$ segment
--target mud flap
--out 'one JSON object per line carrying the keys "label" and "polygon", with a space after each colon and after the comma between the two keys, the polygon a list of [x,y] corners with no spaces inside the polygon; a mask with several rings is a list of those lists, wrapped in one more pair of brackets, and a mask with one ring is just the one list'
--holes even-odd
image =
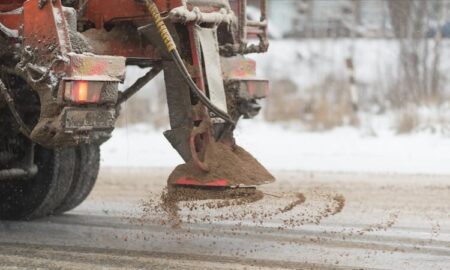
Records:
{"label": "mud flap", "polygon": [[222,72],[220,55],[219,50],[217,35],[217,28],[210,29],[210,28],[195,27],[195,36],[196,40],[200,46],[196,46],[202,51],[198,54],[203,58],[201,59],[204,64],[207,83],[208,83],[209,97],[212,103],[222,110],[226,112],[227,108],[226,98]]}
{"label": "mud flap", "polygon": [[191,133],[191,129],[184,127],[168,130],[163,133],[166,138],[170,143],[174,149],[176,149],[185,162],[187,162],[191,160],[191,154],[189,145],[187,141]]}
{"label": "mud flap", "polygon": [[173,62],[169,61],[164,61],[163,63],[166,88],[166,94],[169,112],[169,116],[171,129],[164,132],[166,138],[183,159],[186,163],[191,160],[191,156],[189,144],[188,142],[193,124],[192,113],[192,107],[190,97],[190,92],[188,87],[182,80],[179,75],[179,72]]}

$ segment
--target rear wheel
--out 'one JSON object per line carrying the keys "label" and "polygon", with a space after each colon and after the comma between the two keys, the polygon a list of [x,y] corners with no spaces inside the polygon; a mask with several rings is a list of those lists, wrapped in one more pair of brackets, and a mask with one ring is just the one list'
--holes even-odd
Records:
{"label": "rear wheel", "polygon": [[88,197],[94,186],[98,175],[100,162],[100,150],[98,145],[83,145],[76,148],[76,155],[74,175],[72,184],[69,191],[61,205],[56,209],[55,213],[60,214],[73,209],[79,205]]}
{"label": "rear wheel", "polygon": [[48,149],[36,145],[34,162],[38,168],[38,172],[34,177],[27,179],[17,179],[5,180],[0,182],[0,219],[15,220],[29,220],[44,217],[53,214],[55,209],[63,202],[71,186],[75,167],[75,151],[73,148],[55,149]]}

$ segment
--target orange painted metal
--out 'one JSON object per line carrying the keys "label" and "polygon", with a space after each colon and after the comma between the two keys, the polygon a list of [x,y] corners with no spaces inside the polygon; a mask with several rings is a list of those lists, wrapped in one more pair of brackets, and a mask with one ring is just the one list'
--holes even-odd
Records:
{"label": "orange painted metal", "polygon": [[241,79],[256,78],[256,61],[252,59],[246,58],[234,57],[236,58],[228,58],[222,59],[221,65],[222,65],[223,76],[224,80],[235,79]]}
{"label": "orange painted metal", "polygon": [[129,58],[136,58],[157,59],[161,59],[159,52],[155,47],[150,45],[144,46],[141,44],[134,44],[119,42],[113,40],[110,40],[103,42],[101,51],[96,51],[95,54],[108,55],[123,56]]}
{"label": "orange painted metal", "polygon": [[[144,6],[140,4],[135,0],[110,0],[106,1],[102,0],[90,0],[87,5],[83,19],[94,23],[96,28],[99,29],[103,28],[106,23],[121,21],[131,21],[141,19],[148,19],[149,17],[148,12]],[[161,13],[166,13],[171,9],[182,5],[182,0],[157,0],[155,2]]]}
{"label": "orange painted metal", "polygon": [[[24,45],[29,45],[33,48],[37,48],[39,55],[50,55],[49,50],[60,50],[64,53],[70,52],[70,41],[65,20],[61,18],[62,10],[61,0],[48,1],[42,10],[38,8],[38,0],[0,0],[0,11],[8,11],[23,6],[24,10],[23,15],[19,12],[11,12],[0,14],[0,23],[9,28],[17,30],[23,25],[23,31]],[[123,21],[131,22],[138,26],[151,21],[148,12],[142,4],[135,0],[88,0],[80,21],[93,23],[96,28],[103,29],[105,25]],[[112,35],[99,40],[101,45],[96,53],[102,55],[116,55],[131,58],[161,59],[157,50],[151,43],[120,41]],[[198,53],[197,45],[193,36],[194,23],[187,24],[190,42],[193,70],[193,76],[200,89],[206,90],[202,67]],[[183,0],[154,0],[163,15],[172,9],[183,5]],[[264,27],[257,27],[245,26],[248,38],[255,38],[259,35],[266,37]],[[230,5],[239,18],[242,6],[242,0],[230,0]],[[254,63],[248,61],[246,66],[248,70],[254,69]],[[241,72],[246,73],[246,69],[236,66],[235,73]],[[210,12],[217,11],[205,6],[203,12]],[[265,7],[262,6],[262,16],[265,16]],[[187,8],[193,8],[189,4]]]}
{"label": "orange painted metal", "polygon": [[[110,55],[123,56],[129,58],[139,58],[154,59],[156,60],[161,59],[159,52],[151,43],[145,43],[141,40],[139,36],[133,36],[133,38],[122,37],[118,38],[116,33],[111,35],[101,35],[101,38],[91,43],[93,48],[93,52],[98,55]],[[93,32],[92,33],[86,34],[89,40],[94,40],[100,36]]]}
{"label": "orange painted metal", "polygon": [[[56,19],[49,13],[45,13],[50,16],[43,16],[41,10],[37,6],[39,1],[33,0],[0,0],[0,11],[10,11],[16,8],[23,6],[30,10],[23,18],[20,13],[9,12],[6,14],[0,14],[0,23],[9,28],[17,30],[23,25],[25,30],[24,35],[26,45],[35,45],[40,48],[50,44],[65,45],[58,41],[70,40],[65,37],[57,36],[62,33],[66,36],[66,27],[60,27],[63,31],[56,31],[53,22],[49,21]],[[79,20],[93,25],[98,29],[102,29],[106,26],[119,22],[127,21],[139,26],[150,23],[150,18],[145,6],[134,0],[89,0],[86,7],[82,9],[82,16]],[[127,57],[153,59],[159,59],[160,57],[154,46],[147,44],[143,44],[124,42],[120,42],[112,37],[110,41],[106,39],[99,54],[118,55]],[[258,38],[262,38],[265,42],[267,39],[267,34],[266,27],[261,27],[249,26],[241,23],[240,27],[244,28],[241,42],[246,42],[247,38],[253,39]],[[183,0],[154,0],[163,16],[172,9],[183,5]],[[230,5],[235,12],[238,18],[242,19],[240,15],[245,11],[242,3],[246,3],[246,0],[230,0]],[[214,12],[218,8],[212,8],[206,5],[201,7],[201,12]],[[204,89],[204,83],[201,76],[195,76],[198,84]],[[199,68],[196,75],[202,75],[201,66],[194,62],[194,66]],[[262,20],[265,16],[265,6],[261,4]],[[52,5],[52,1],[48,1],[44,8],[45,11]],[[60,6],[61,0],[57,0],[55,5]],[[65,20],[61,20],[61,24],[65,24]],[[196,52],[193,50],[194,61]],[[188,5],[189,10],[194,7]],[[263,3],[266,0],[259,0]]]}
{"label": "orange painted metal", "polygon": [[24,46],[30,46],[41,60],[40,64],[49,63],[54,59],[55,52],[59,51],[60,55],[65,55],[71,51],[70,41],[67,24],[63,14],[61,0],[57,0],[53,3],[52,1],[48,1],[46,5],[41,9],[39,9],[38,4],[39,0],[27,0],[23,6],[23,30]]}
{"label": "orange painted metal", "polygon": [[0,3],[0,12],[4,12],[13,10],[21,7],[23,3],[26,0],[2,0]]}
{"label": "orange painted metal", "polygon": [[197,180],[184,177],[180,177],[175,183],[176,185],[185,186],[192,186],[211,187],[229,187],[230,185],[229,181],[226,179],[219,179],[211,181],[204,183],[200,182]]}
{"label": "orange painted metal", "polygon": [[[101,0],[90,0],[87,5],[86,11],[83,15],[82,20],[90,22],[98,29],[103,29],[106,23],[107,24],[115,23],[125,21],[135,22],[138,26],[150,22],[150,18],[148,12],[144,6],[135,0],[111,0],[107,1]],[[150,44],[143,44],[135,42],[134,44],[112,38],[108,39],[102,41],[101,51],[95,52],[99,54],[114,55],[118,55],[126,57],[153,59],[160,59],[160,55],[155,47]],[[162,14],[166,13],[171,9],[177,7],[182,6],[182,0],[156,0],[155,2]]]}
{"label": "orange painted metal", "polygon": [[19,29],[22,24],[22,15],[19,13],[2,13],[4,14],[0,14],[0,23],[9,28],[15,30],[19,30]]}
{"label": "orange painted metal", "polygon": [[20,8],[25,0],[4,0],[0,1],[0,12],[2,12],[0,15],[0,23],[9,28],[14,30],[18,30],[20,27],[22,23],[22,16],[20,12],[21,11],[13,11],[16,9]]}
{"label": "orange painted metal", "polygon": [[[86,9],[86,11],[83,17],[84,20],[94,23],[96,28],[100,29],[103,28],[106,23],[121,21],[130,21],[149,18],[148,13],[144,6],[140,4],[135,0],[89,0]],[[18,29],[22,23],[21,16],[18,14],[0,14],[0,22],[9,28],[14,29]],[[0,0],[0,12],[12,11],[25,5],[26,0]],[[162,13],[166,13],[171,9],[183,5],[182,0],[156,0],[155,2]],[[37,3],[28,3],[28,5],[33,5],[37,6]],[[37,2],[35,1],[27,1],[30,2]]]}
{"label": "orange painted metal", "polygon": [[204,72],[202,66],[201,60],[199,55],[200,51],[197,45],[196,39],[195,37],[194,30],[195,24],[190,22],[187,26],[188,28],[191,51],[193,69],[195,73],[193,76],[198,87],[204,92],[206,91],[204,76]]}

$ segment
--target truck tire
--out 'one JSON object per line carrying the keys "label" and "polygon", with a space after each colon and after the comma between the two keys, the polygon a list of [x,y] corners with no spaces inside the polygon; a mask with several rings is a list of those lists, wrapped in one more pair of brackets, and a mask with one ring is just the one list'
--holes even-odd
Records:
{"label": "truck tire", "polygon": [[33,177],[29,179],[19,180],[8,180],[0,182],[0,220],[28,220],[40,218],[53,214],[55,210],[62,202],[66,196],[71,186],[75,165],[75,151],[73,148],[55,149],[48,149],[37,145],[35,149],[35,163],[38,168],[38,173]]}
{"label": "truck tire", "polygon": [[76,148],[75,169],[72,184],[68,193],[59,207],[55,210],[55,214],[61,214],[71,210],[78,206],[86,199],[92,190],[96,182],[98,176],[100,164],[100,149],[98,145],[83,145]]}

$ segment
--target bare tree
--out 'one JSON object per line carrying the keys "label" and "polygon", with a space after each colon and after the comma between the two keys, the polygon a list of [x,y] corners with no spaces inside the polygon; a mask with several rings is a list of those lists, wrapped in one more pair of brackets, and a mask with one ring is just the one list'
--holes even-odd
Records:
{"label": "bare tree", "polygon": [[412,1],[406,0],[398,0],[396,1],[388,1],[388,5],[391,17],[393,29],[395,34],[397,38],[406,38],[408,30],[408,20],[411,8]]}
{"label": "bare tree", "polygon": [[[431,0],[427,1],[417,0],[390,0],[388,4],[392,24],[396,38],[398,39],[400,52],[399,57],[399,80],[393,90],[399,105],[405,105],[402,103],[413,102],[419,104],[434,99],[439,95],[440,81],[439,67],[441,51],[441,35],[440,26],[438,26],[434,40],[432,40],[435,46],[430,46],[430,41],[427,36],[427,32],[430,22],[430,18],[436,19],[436,11],[441,11],[443,6],[443,0]],[[438,16],[442,22],[444,16]]]}
{"label": "bare tree", "polygon": [[432,97],[434,98],[438,97],[441,93],[440,92],[440,84],[441,78],[440,74],[439,67],[441,61],[442,37],[442,33],[441,29],[445,23],[445,19],[447,14],[445,14],[446,7],[443,1],[439,0],[434,7],[437,14],[437,30],[434,37],[434,56],[431,69],[431,86],[430,88]]}

